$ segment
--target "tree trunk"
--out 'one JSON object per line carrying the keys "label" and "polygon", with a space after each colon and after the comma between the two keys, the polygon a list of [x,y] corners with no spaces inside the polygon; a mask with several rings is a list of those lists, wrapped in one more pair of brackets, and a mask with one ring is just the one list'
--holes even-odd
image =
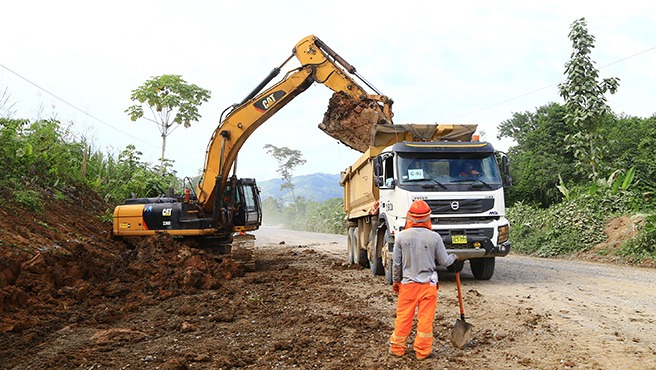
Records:
{"label": "tree trunk", "polygon": [[162,134],[162,145],[160,161],[160,171],[163,176],[165,172],[164,161],[165,156],[166,142],[167,134],[166,129]]}
{"label": "tree trunk", "polygon": [[290,189],[291,189],[291,191],[295,208],[296,212],[298,212],[298,206],[297,201],[294,190],[293,184],[289,183],[292,185]]}

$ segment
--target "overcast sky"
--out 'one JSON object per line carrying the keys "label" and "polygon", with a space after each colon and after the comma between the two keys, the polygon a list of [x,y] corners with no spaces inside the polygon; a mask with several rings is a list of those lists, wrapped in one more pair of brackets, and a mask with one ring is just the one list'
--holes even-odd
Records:
{"label": "overcast sky", "polygon": [[[98,149],[116,154],[132,143],[144,153],[143,160],[157,162],[161,143],[156,126],[147,120],[130,121],[124,110],[131,105],[130,92],[151,77],[163,74],[179,74],[188,82],[210,90],[213,97],[199,109],[203,117],[189,129],[179,128],[168,139],[167,157],[173,159],[179,176],[196,176],[204,165],[206,146],[224,108],[243,99],[272,69],[289,57],[295,44],[310,33],[318,37],[355,67],[376,88],[394,100],[395,123],[476,123],[483,137],[503,150],[512,144],[496,140],[496,127],[515,112],[531,111],[550,102],[561,102],[556,85],[564,80],[564,67],[572,50],[568,34],[571,23],[584,16],[596,40],[592,55],[601,77],[620,77],[619,91],[607,98],[614,112],[646,118],[656,113],[656,6],[644,1],[601,2],[591,1],[354,1],[137,1],[4,1],[0,13],[0,93],[7,89],[15,118],[55,117],[64,122],[73,122],[74,133],[93,139]],[[296,169],[296,176],[318,172],[336,174],[348,166],[360,155],[317,129],[333,91],[316,83],[261,126],[248,140],[238,158],[238,175],[265,180],[276,178],[277,163],[262,148],[266,144],[300,150],[308,163]],[[286,66],[290,69],[299,66],[295,59]]]}

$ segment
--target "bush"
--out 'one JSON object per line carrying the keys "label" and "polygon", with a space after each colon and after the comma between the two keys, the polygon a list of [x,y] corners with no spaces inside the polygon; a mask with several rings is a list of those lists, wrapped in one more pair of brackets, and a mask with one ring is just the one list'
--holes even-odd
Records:
{"label": "bush", "polygon": [[567,199],[546,209],[542,209],[519,202],[508,210],[508,217],[511,224],[511,240],[513,244],[513,249],[519,252],[545,257],[564,255],[587,250],[604,240],[603,228],[607,220],[611,217],[631,213],[631,205],[635,203],[635,195],[627,191],[613,193],[609,188],[597,189],[592,193],[587,192],[586,188],[578,188],[573,190]]}
{"label": "bush", "polygon": [[116,158],[93,150],[85,140],[75,140],[68,129],[64,127],[56,120],[40,120],[33,122],[18,119],[0,118],[0,190],[5,194],[12,194],[12,200],[36,211],[42,210],[41,193],[63,194],[65,188],[87,185],[103,196],[105,200],[114,203],[120,203],[133,195],[144,197],[166,194],[170,188],[179,189],[181,182],[170,169],[170,161],[163,172],[140,161],[141,153],[131,144]]}
{"label": "bush", "polygon": [[656,215],[650,215],[639,225],[637,234],[634,238],[624,242],[620,248],[616,253],[621,256],[626,257],[633,261],[638,262],[649,259],[656,260]]}
{"label": "bush", "polygon": [[16,203],[20,204],[29,208],[38,213],[43,213],[44,207],[40,192],[34,190],[26,189],[19,189],[12,192],[13,199]]}

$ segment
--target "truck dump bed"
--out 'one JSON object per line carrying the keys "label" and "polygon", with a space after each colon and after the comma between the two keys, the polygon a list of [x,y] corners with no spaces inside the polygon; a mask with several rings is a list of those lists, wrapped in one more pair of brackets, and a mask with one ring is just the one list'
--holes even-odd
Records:
{"label": "truck dump bed", "polygon": [[474,132],[476,131],[477,125],[470,125],[460,124],[456,125],[448,124],[390,124],[388,125],[377,125],[372,128],[371,139],[371,145],[355,163],[342,171],[340,183],[344,188],[344,209],[349,219],[357,218],[376,211],[377,203],[379,196],[378,189],[375,185],[373,166],[373,159],[387,147],[398,142],[470,141]]}

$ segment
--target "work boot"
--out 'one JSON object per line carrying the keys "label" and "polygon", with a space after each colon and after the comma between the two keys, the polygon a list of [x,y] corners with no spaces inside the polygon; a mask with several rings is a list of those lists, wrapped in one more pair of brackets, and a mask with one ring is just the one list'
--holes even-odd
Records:
{"label": "work boot", "polygon": [[431,351],[427,356],[423,357],[417,356],[417,360],[422,361],[427,360],[425,359],[435,358],[436,356],[436,354],[434,350],[431,350]]}
{"label": "work boot", "polygon": [[391,351],[393,350],[389,349],[388,352],[389,355],[393,357],[399,358],[403,357],[404,354],[397,354]]}

